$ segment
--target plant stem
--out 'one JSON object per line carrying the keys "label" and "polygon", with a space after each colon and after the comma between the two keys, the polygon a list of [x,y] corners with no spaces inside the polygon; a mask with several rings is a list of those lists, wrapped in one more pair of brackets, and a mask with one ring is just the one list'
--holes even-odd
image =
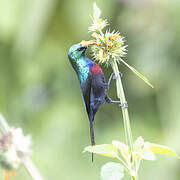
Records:
{"label": "plant stem", "polygon": [[[124,128],[125,132],[126,144],[129,146],[132,160],[132,165],[131,170],[133,170],[135,165],[134,163],[134,159],[132,155],[133,149],[133,141],[131,129],[130,123],[128,110],[127,103],[125,96],[125,95],[122,83],[121,78],[119,74],[119,71],[118,66],[116,60],[113,60],[111,64],[114,74],[115,72],[116,80],[117,96],[120,99],[122,106],[121,106],[123,117]],[[135,177],[131,175],[132,180],[137,180],[136,177]]]}
{"label": "plant stem", "polygon": [[28,157],[24,157],[22,158],[21,156],[22,163],[23,161],[24,166],[29,174],[33,180],[43,180],[43,179],[39,173],[37,169],[30,158]]}
{"label": "plant stem", "polygon": [[130,169],[129,168],[123,160],[117,156],[116,158],[117,158],[128,172],[130,172]]}
{"label": "plant stem", "polygon": [[119,70],[116,62],[115,59],[112,64],[112,68],[115,74],[116,78],[117,95],[121,102],[122,106],[121,106],[123,117],[123,119],[125,131],[126,142],[127,144],[130,148],[131,154],[133,150],[133,142],[131,130],[129,117],[128,108],[129,107],[125,107],[127,103],[125,96],[125,95],[121,79],[119,74]]}

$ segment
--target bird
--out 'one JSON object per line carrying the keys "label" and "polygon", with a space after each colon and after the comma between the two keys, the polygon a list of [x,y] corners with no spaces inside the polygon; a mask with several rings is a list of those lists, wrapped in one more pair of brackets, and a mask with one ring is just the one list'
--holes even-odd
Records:
{"label": "bird", "polygon": [[[91,145],[93,146],[95,145],[94,130],[94,119],[95,115],[99,108],[104,102],[111,103],[117,103],[121,105],[120,101],[113,101],[107,94],[107,90],[109,87],[110,83],[112,79],[116,79],[114,73],[112,73],[108,81],[108,83],[105,82],[105,79],[104,74],[101,68],[93,61],[89,59],[85,56],[85,52],[87,48],[87,46],[82,46],[79,44],[73,44],[68,51],[68,57],[72,66],[76,73],[79,81],[82,94],[82,97],[85,108],[89,119],[90,125],[90,131]],[[93,152],[92,154],[92,162],[93,160]]]}

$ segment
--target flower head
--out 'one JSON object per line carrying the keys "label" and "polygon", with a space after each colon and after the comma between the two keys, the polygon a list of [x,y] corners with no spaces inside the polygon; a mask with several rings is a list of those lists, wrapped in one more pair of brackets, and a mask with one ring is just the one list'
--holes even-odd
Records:
{"label": "flower head", "polygon": [[155,160],[155,156],[153,152],[151,150],[148,142],[144,142],[144,140],[141,136],[139,137],[138,137],[136,141],[134,143],[133,148],[134,150],[133,155],[135,160],[139,159],[150,160]]}
{"label": "flower head", "polygon": [[128,145],[125,144],[121,142],[114,140],[113,142],[112,140],[112,144],[119,150],[120,150],[122,156],[126,161],[128,164],[129,166],[131,162],[131,157]]}
{"label": "flower head", "polygon": [[111,31],[113,32],[107,31],[104,34],[102,30],[109,24],[105,18],[104,21],[101,17],[100,19],[101,11],[96,4],[95,2],[94,5],[94,13],[92,18],[93,22],[91,26],[88,28],[90,32],[92,32],[91,36],[94,38],[95,38],[96,43],[92,44],[91,48],[92,50],[94,59],[99,61],[100,63],[104,63],[108,65],[112,60],[118,60],[126,54],[126,47],[128,47],[124,45],[124,37],[121,36],[119,32]]}
{"label": "flower head", "polygon": [[21,162],[21,157],[19,156],[26,156],[31,154],[30,146],[31,144],[31,140],[30,136],[24,136],[22,130],[23,129],[11,127],[7,133],[2,133],[0,136],[0,156],[1,158],[0,162],[3,167],[8,170],[15,169],[18,167]]}
{"label": "flower head", "polygon": [[[155,160],[155,156],[153,151],[151,149],[152,145],[148,142],[144,142],[144,139],[142,137],[138,137],[134,143],[133,146],[133,150],[132,154],[133,156],[135,161],[142,160],[140,159],[149,160]],[[112,141],[112,144],[119,150],[120,150],[122,156],[126,161],[129,166],[131,162],[131,155],[128,145],[125,144],[121,142],[117,141],[113,140],[115,141]]]}
{"label": "flower head", "polygon": [[106,19],[104,20],[103,21],[100,17],[100,19],[95,20],[97,19],[93,19],[93,22],[92,25],[87,29],[91,32],[95,32],[100,31],[105,27],[109,24],[108,23]]}
{"label": "flower head", "polygon": [[101,11],[96,4],[95,2],[93,6],[94,10],[94,13],[92,18],[93,22],[92,25],[87,29],[91,32],[95,32],[100,31],[105,27],[109,24],[108,23],[106,19],[103,20],[101,17],[100,19]]}
{"label": "flower head", "polygon": [[90,32],[92,32],[91,36],[96,39],[88,41],[82,41],[80,44],[83,46],[91,46],[92,54],[94,59],[98,61],[99,63],[108,65],[115,61],[117,62],[121,62],[126,66],[135,74],[140,78],[146,83],[153,88],[153,86],[145,76],[144,76],[133,67],[131,66],[121,58],[127,54],[127,45],[124,44],[125,41],[123,36],[121,36],[119,32],[111,31],[113,32],[108,31],[104,32],[102,31],[108,24],[107,20],[105,19],[100,18],[101,12],[101,11],[98,6],[94,2],[94,11],[92,19],[93,22],[91,26],[88,28]]}
{"label": "flower head", "polygon": [[101,63],[109,64],[112,60],[117,60],[121,57],[125,56],[126,54],[126,47],[128,47],[124,45],[124,37],[121,36],[119,32],[114,32],[116,31],[111,32],[107,31],[106,32],[105,34],[93,34],[93,36],[97,38],[96,39],[97,45],[96,46],[92,46],[92,50],[94,59],[98,60]]}

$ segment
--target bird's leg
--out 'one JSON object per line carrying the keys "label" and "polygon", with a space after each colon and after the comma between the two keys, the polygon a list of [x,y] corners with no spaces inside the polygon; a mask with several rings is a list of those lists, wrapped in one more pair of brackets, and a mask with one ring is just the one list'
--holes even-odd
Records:
{"label": "bird's leg", "polygon": [[[108,87],[109,87],[112,79],[116,79],[116,77],[114,73],[112,73],[109,78],[108,83]],[[119,72],[120,78],[122,78],[122,74],[123,73]]]}
{"label": "bird's leg", "polygon": [[115,101],[111,99],[111,98],[106,95],[105,100],[107,103],[117,103],[119,107],[128,108],[128,104],[126,100],[126,103],[123,103],[123,104],[119,101]]}
{"label": "bird's leg", "polygon": [[114,73],[112,73],[109,78],[108,82],[108,86],[110,86],[111,81],[114,75]]}
{"label": "bird's leg", "polygon": [[115,101],[111,99],[111,98],[106,95],[105,100],[107,103],[116,103],[120,105],[118,106],[122,106],[121,102],[119,101]]}

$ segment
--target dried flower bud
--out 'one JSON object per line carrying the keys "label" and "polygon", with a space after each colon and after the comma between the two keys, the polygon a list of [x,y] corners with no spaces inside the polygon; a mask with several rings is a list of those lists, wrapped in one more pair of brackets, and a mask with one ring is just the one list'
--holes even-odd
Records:
{"label": "dried flower bud", "polygon": [[93,37],[97,39],[100,38],[99,34],[98,34],[95,32],[94,32],[90,35]]}
{"label": "dried flower bud", "polygon": [[110,41],[107,41],[106,44],[108,48],[112,47],[113,45],[114,44]]}
{"label": "dried flower bud", "polygon": [[101,61],[103,61],[104,51],[102,48],[99,50],[98,59]]}
{"label": "dried flower bud", "polygon": [[104,20],[103,21],[100,17],[100,19],[96,19],[98,20],[93,19],[93,24],[87,29],[91,32],[95,32],[100,31],[105,27],[109,24],[108,23],[106,19]]}
{"label": "dried flower bud", "polygon": [[93,40],[87,41],[84,40],[80,42],[80,45],[83,47],[91,45],[96,45],[97,44],[96,40]]}
{"label": "dried flower bud", "polygon": [[113,34],[109,36],[109,40],[116,40],[120,38],[121,36],[118,34]]}

